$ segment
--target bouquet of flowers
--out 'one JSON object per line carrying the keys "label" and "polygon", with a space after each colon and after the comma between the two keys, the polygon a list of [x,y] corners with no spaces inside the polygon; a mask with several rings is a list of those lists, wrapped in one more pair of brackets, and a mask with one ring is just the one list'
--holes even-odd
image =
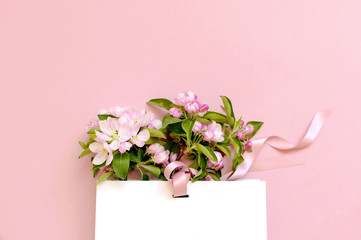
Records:
{"label": "bouquet of flowers", "polygon": [[[199,180],[220,180],[222,175],[221,169],[225,166],[223,160],[226,156],[232,159],[232,167],[234,171],[243,161],[243,154],[247,151],[252,151],[252,138],[262,126],[263,122],[252,121],[245,123],[242,117],[236,120],[231,102],[227,97],[222,96],[224,114],[208,110],[210,106],[201,103],[193,92],[180,93],[173,101],[162,98],[152,99],[146,103],[165,109],[167,112],[161,121],[155,118],[153,114],[144,110],[138,110],[131,108],[112,107],[108,110],[101,110],[88,127],[87,132],[90,138],[86,143],[79,142],[84,151],[78,158],[91,155],[94,177],[99,176],[98,183],[107,179],[126,180],[130,171],[140,171],[142,180],[149,180],[148,173],[162,180],[166,180],[163,172],[170,162],[181,161],[185,158],[190,162],[187,166],[190,170],[192,182]],[[176,170],[181,170],[181,165]]]}

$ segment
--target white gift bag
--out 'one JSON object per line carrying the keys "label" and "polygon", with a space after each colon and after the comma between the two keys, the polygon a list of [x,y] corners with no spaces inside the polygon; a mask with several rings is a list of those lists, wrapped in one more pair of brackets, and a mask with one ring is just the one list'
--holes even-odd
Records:
{"label": "white gift bag", "polygon": [[95,240],[131,240],[135,239],[160,240],[218,240],[222,239],[267,240],[266,195],[266,185],[264,181],[247,179],[236,181],[199,181],[188,185],[189,198],[173,198],[170,184],[165,181],[106,181],[98,185],[97,189],[96,210],[96,223]]}

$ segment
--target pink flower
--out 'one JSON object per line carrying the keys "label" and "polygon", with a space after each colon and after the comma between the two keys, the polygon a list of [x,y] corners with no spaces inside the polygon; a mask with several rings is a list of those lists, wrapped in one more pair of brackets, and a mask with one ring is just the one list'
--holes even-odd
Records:
{"label": "pink flower", "polygon": [[119,151],[121,153],[125,153],[123,152],[129,151],[132,146],[133,145],[129,142],[122,142],[121,144],[120,142]]}
{"label": "pink flower", "polygon": [[244,126],[244,122],[245,121],[241,120],[241,126]]}
{"label": "pink flower", "polygon": [[249,135],[253,133],[254,129],[253,125],[249,124],[247,124],[244,130],[244,134],[247,135]]}
{"label": "pink flower", "polygon": [[213,132],[212,131],[208,131],[207,129],[207,131],[203,133],[203,140],[206,141],[211,142],[213,139]]}
{"label": "pink flower", "polygon": [[200,111],[203,112],[207,112],[209,108],[210,107],[206,104],[204,104],[200,107]]}
{"label": "pink flower", "polygon": [[170,115],[174,117],[175,118],[180,118],[182,114],[181,111],[177,108],[174,107],[169,110]]}
{"label": "pink flower", "polygon": [[153,119],[147,127],[153,129],[159,130],[162,126],[162,121],[161,121],[157,119],[154,120]]}
{"label": "pink flower", "polygon": [[253,146],[252,141],[247,141],[246,145],[245,143],[246,148],[250,149],[251,147],[252,149],[252,144]]}
{"label": "pink flower", "polygon": [[216,151],[214,151],[215,154],[217,158],[218,162],[213,161],[212,159],[207,159],[209,160],[209,164],[210,163],[218,170],[222,168],[223,167],[222,154],[220,152]]}
{"label": "pink flower", "polygon": [[149,130],[145,129],[141,131],[137,134],[134,134],[133,132],[133,137],[131,138],[131,142],[137,146],[139,147],[143,147],[145,144],[145,142],[149,140],[150,136]]}
{"label": "pink flower", "polygon": [[185,104],[187,103],[195,101],[197,98],[197,97],[193,92],[189,91],[186,94],[186,92],[178,94],[178,95],[175,99],[175,103],[178,105],[183,106],[187,105]]}
{"label": "pink flower", "polygon": [[224,141],[224,134],[221,125],[217,123],[213,120],[211,124],[209,124],[206,130],[203,134],[203,138],[205,141],[212,142],[210,141],[216,142],[220,142]]}
{"label": "pink flower", "polygon": [[89,147],[90,151],[97,154],[95,156],[93,159],[93,164],[96,165],[100,165],[106,161],[106,165],[108,165],[112,162],[113,158],[112,150],[110,148],[108,144],[109,143],[104,142],[102,143],[98,142],[94,142],[89,145]]}
{"label": "pink flower", "polygon": [[151,144],[148,148],[148,152],[152,154],[156,154],[160,152],[164,151],[164,147],[160,144],[158,143],[155,143]]}
{"label": "pink flower", "polygon": [[203,127],[202,123],[201,123],[197,121],[195,121],[192,131],[195,133],[200,133],[202,131]]}
{"label": "pink flower", "polygon": [[244,134],[240,131],[238,131],[236,135],[238,138],[238,139],[242,141],[244,138]]}
{"label": "pink flower", "polygon": [[154,156],[154,160],[155,162],[160,164],[166,162],[169,158],[169,150],[165,151],[161,151],[155,154]]}
{"label": "pink flower", "polygon": [[186,99],[186,102],[192,102],[196,100],[197,98],[197,97],[192,91],[188,91]]}
{"label": "pink flower", "polygon": [[189,113],[196,113],[200,110],[200,106],[198,102],[196,101],[192,102],[190,102],[186,103],[185,108],[185,110]]}
{"label": "pink flower", "polygon": [[205,179],[205,181],[211,181],[211,179],[208,175]]}
{"label": "pink flower", "polygon": [[183,106],[186,104],[188,95],[187,93],[180,93],[175,99],[175,103],[178,105]]}
{"label": "pink flower", "polygon": [[178,154],[175,153],[171,153],[169,158],[169,162],[173,162],[177,160]]}

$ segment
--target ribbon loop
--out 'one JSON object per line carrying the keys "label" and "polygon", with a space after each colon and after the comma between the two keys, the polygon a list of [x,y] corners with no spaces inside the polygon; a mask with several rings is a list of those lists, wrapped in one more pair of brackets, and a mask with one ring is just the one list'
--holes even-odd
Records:
{"label": "ribbon loop", "polygon": [[[297,143],[293,144],[278,136],[272,136],[255,140],[253,142],[252,152],[245,152],[244,156],[244,162],[240,164],[234,172],[233,171],[226,173],[222,176],[221,180],[237,180],[241,178],[249,171],[258,171],[302,164],[299,162],[291,158],[280,158],[254,163],[258,154],[266,143],[273,148],[279,150],[294,150],[307,147],[313,143],[321,130],[326,120],[333,110],[324,110],[326,111],[317,112],[313,118],[311,123],[304,137]],[[172,185],[174,192],[173,197],[188,197],[187,192],[187,185],[189,181],[191,169],[187,165],[180,161],[176,161],[169,164],[165,169],[164,174],[167,179]],[[180,171],[173,173],[176,169]]]}
{"label": "ribbon loop", "polygon": [[[165,169],[164,174],[166,178],[171,184],[173,188],[173,197],[176,198],[184,197],[188,197],[187,191],[187,187],[190,177],[188,166],[182,162],[178,161],[169,164]],[[173,173],[177,168],[180,171]]]}

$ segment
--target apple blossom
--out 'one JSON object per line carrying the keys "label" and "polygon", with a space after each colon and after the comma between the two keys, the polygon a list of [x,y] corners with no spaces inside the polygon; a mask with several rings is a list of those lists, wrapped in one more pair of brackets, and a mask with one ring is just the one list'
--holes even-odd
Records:
{"label": "apple blossom", "polygon": [[93,164],[96,165],[100,165],[106,161],[106,165],[108,165],[112,162],[113,158],[112,150],[110,148],[108,144],[109,143],[104,142],[102,143],[98,142],[94,142],[89,145],[90,152],[96,153],[96,154],[93,159]]}
{"label": "apple blossom", "polygon": [[224,134],[221,125],[217,123],[213,120],[211,124],[208,125],[206,130],[203,134],[203,138],[205,141],[212,142],[210,141],[216,142],[220,142],[224,141]]}
{"label": "apple blossom", "polygon": [[155,162],[161,164],[159,163],[163,163],[166,162],[169,158],[169,150],[165,151],[161,151],[155,154],[154,156],[154,160]]}
{"label": "apple blossom", "polygon": [[151,144],[148,148],[148,152],[152,154],[158,154],[156,153],[160,152],[164,151],[164,147],[160,144],[158,143],[155,143]]}
{"label": "apple blossom", "polygon": [[199,133],[201,132],[203,128],[203,124],[198,121],[195,121],[194,125],[192,129],[193,132],[195,133]]}
{"label": "apple blossom", "polygon": [[125,153],[123,152],[129,151],[132,146],[133,145],[129,142],[122,142],[121,144],[120,142],[119,151],[121,153]]}
{"label": "apple blossom", "polygon": [[252,144],[253,146],[252,141],[247,141],[246,145],[245,143],[246,148],[250,149],[251,147],[252,149]]}
{"label": "apple blossom", "polygon": [[192,102],[190,102],[186,103],[185,108],[185,110],[189,113],[195,113],[199,112],[200,108],[200,106],[198,102],[196,101]]}
{"label": "apple blossom", "polygon": [[175,118],[180,118],[182,114],[180,110],[177,108],[174,107],[170,108],[169,112],[171,116],[173,116]]}
{"label": "apple blossom", "polygon": [[247,124],[244,130],[244,134],[247,135],[249,135],[253,133],[254,129],[253,125],[249,124]]}
{"label": "apple blossom", "polygon": [[209,108],[210,107],[206,104],[203,104],[200,108],[200,112],[207,112]]}
{"label": "apple blossom", "polygon": [[243,139],[244,141],[244,134],[240,131],[238,131],[236,135],[238,138],[238,139],[242,141]]}

